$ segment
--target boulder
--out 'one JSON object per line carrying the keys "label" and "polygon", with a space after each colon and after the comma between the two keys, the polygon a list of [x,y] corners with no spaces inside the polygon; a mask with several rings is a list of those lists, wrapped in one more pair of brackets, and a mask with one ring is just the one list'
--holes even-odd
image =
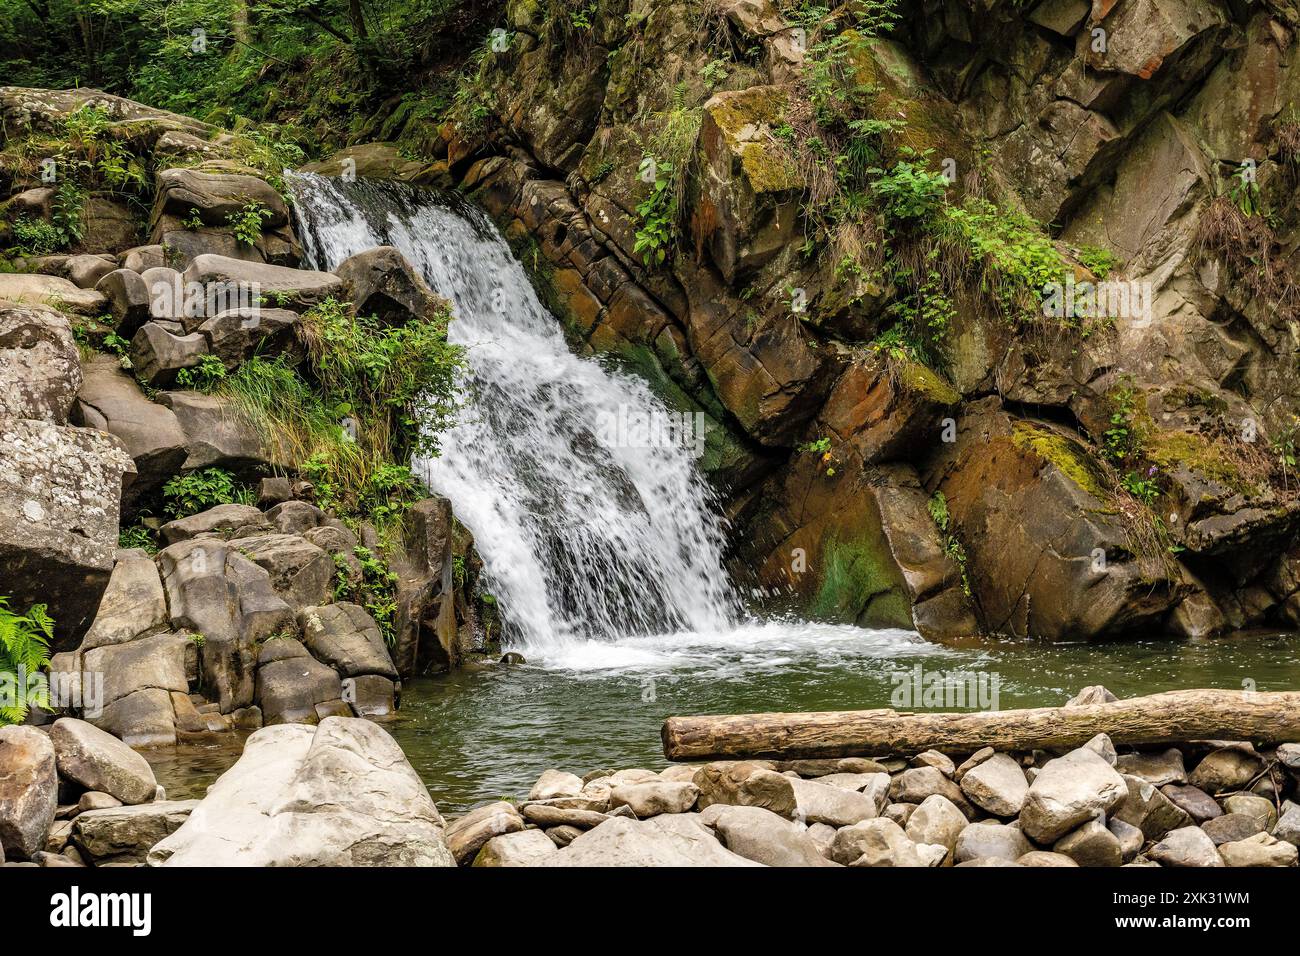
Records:
{"label": "boulder", "polygon": [[584,785],[583,780],[577,775],[553,769],[548,769],[542,773],[529,792],[529,800],[547,800],[557,797],[576,796],[582,792]]}
{"label": "boulder", "polygon": [[1120,840],[1099,818],[1089,821],[1055,842],[1053,851],[1073,859],[1080,867],[1117,867],[1122,865],[1124,854]]}
{"label": "boulder", "polygon": [[795,817],[805,823],[823,823],[837,827],[848,826],[877,816],[879,811],[875,798],[859,792],[818,782],[790,778],[796,801]]}
{"label": "boulder", "polygon": [[187,266],[183,274],[184,284],[198,283],[210,292],[213,287],[218,289],[253,290],[261,297],[273,299],[278,306],[300,312],[330,297],[342,296],[344,289],[344,282],[334,274],[245,261],[217,255],[205,254],[197,257]]}
{"label": "boulder", "polygon": [[135,467],[118,439],[105,433],[30,420],[0,417],[0,568],[4,568],[4,590],[13,608],[22,612],[35,603],[47,603],[55,620],[55,651],[68,649],[89,628],[113,568],[118,535],[119,508],[124,478],[132,474]]}
{"label": "boulder", "polygon": [[1210,837],[1200,827],[1188,826],[1173,830],[1166,834],[1163,839],[1148,850],[1147,857],[1163,866],[1176,867],[1223,867],[1224,862]]}
{"label": "boulder", "polygon": [[89,811],[78,815],[73,823],[72,840],[77,847],[94,865],[119,864],[139,865],[144,863],[153,847],[179,829],[199,804],[198,800],[160,801],[147,804]]}
{"label": "boulder", "polygon": [[1016,861],[1019,865],[1029,867],[1076,867],[1080,865],[1069,857],[1057,852],[1034,850],[1021,857]]}
{"label": "boulder", "polygon": [[766,866],[787,867],[825,867],[836,865],[824,856],[807,829],[761,807],[745,807],[716,804],[701,813],[700,820],[715,830],[725,847],[733,853]]}
{"label": "boulder", "polygon": [[1169,799],[1154,785],[1138,777],[1121,774],[1128,791],[1124,799],[1114,811],[1114,818],[1141,829],[1147,840],[1158,840],[1168,831],[1189,825],[1193,822],[1189,815]]}
{"label": "boulder", "polygon": [[792,817],[796,811],[797,803],[792,779],[751,762],[742,761],[736,762],[722,761],[708,764],[697,771],[693,782],[699,789],[698,805],[701,810],[714,804],[724,804],[738,806],[759,806],[785,817]]}
{"label": "boulder", "polygon": [[1248,750],[1236,748],[1226,748],[1213,751],[1204,757],[1189,776],[1188,783],[1212,795],[1244,788],[1263,771],[1263,762],[1257,754]]}
{"label": "boulder", "polygon": [[173,746],[177,741],[174,709],[171,702],[171,692],[163,688],[144,688],[132,692],[104,706],[98,716],[86,715],[93,723],[132,747],[146,748]]}
{"label": "boulder", "polygon": [[15,305],[33,307],[43,307],[91,317],[104,313],[106,298],[98,291],[78,288],[75,284],[67,279],[55,276],[18,273],[0,273],[0,300]]}
{"label": "boulder", "polygon": [[117,268],[116,261],[113,256],[82,254],[69,257],[64,267],[64,272],[67,278],[81,289],[94,289],[99,280]]}
{"label": "boulder", "polygon": [[126,642],[101,646],[86,652],[83,657],[84,672],[103,674],[103,702],[106,706],[138,690],[158,688],[171,692],[184,692],[188,690],[186,658],[192,647],[191,641],[174,633],[163,633]]}
{"label": "boulder", "polygon": [[185,434],[187,455],[182,470],[190,471],[219,467],[242,477],[252,475],[285,465],[285,455],[267,444],[260,432],[232,400],[221,396],[185,391],[171,391],[158,395],[158,401],[172,410]]}
{"label": "boulder", "polygon": [[1259,833],[1241,841],[1222,844],[1218,847],[1218,851],[1225,865],[1229,867],[1296,867],[1299,853],[1296,846],[1288,842],[1281,841],[1266,833]]}
{"label": "boulder", "polygon": [[293,637],[281,637],[271,641],[264,647],[257,671],[255,698],[262,711],[264,724],[268,726],[281,723],[316,723],[318,719],[317,706],[342,698],[342,687],[339,676],[334,670],[312,658]]}
{"label": "boulder", "polygon": [[920,867],[928,865],[917,852],[917,846],[897,823],[885,818],[873,818],[839,829],[831,845],[831,858],[834,862],[849,866],[882,867]]}
{"label": "boulder", "polygon": [[955,849],[959,837],[969,824],[965,814],[946,797],[936,794],[927,798],[912,812],[904,825],[908,837],[918,844],[940,845],[951,851]]}
{"label": "boulder", "polygon": [[197,332],[186,335],[173,334],[159,323],[150,321],[143,324],[135,334],[131,343],[130,354],[133,368],[138,379],[144,384],[153,388],[166,388],[174,384],[180,370],[198,367],[204,355],[208,354],[208,341],[202,334]]}
{"label": "boulder", "polygon": [[73,424],[109,432],[119,439],[134,462],[137,476],[127,491],[127,497],[132,500],[155,490],[180,471],[187,456],[186,436],[174,413],[164,406],[150,401],[131,377],[123,371],[117,359],[97,354],[82,366],[83,378],[71,416]]}
{"label": "boulder", "polygon": [[666,814],[644,821],[614,817],[576,838],[550,861],[549,865],[568,867],[635,867],[754,866],[758,864],[724,848],[696,814]]}
{"label": "boulder", "polygon": [[213,784],[183,826],[155,847],[148,857],[151,865],[182,866],[455,866],[455,861],[444,838],[444,822],[422,782],[391,737],[379,726],[362,719],[329,717],[313,728],[296,725],[268,727],[252,733],[238,762]]}
{"label": "boulder", "polygon": [[1023,807],[1029,788],[1024,772],[1018,762],[1006,754],[996,753],[962,775],[960,786],[962,791],[974,804],[992,815],[1005,818],[1016,817]]}
{"label": "boulder", "polygon": [[231,539],[229,547],[240,552],[268,573],[272,585],[278,595],[293,609],[301,609],[325,604],[331,598],[336,568],[333,561],[327,553],[299,536],[270,534]]}
{"label": "boulder", "polygon": [[1187,813],[1193,822],[1201,824],[1222,814],[1222,809],[1213,797],[1196,787],[1170,784],[1160,788],[1161,792],[1177,807]]}
{"label": "boulder", "polygon": [[1202,824],[1202,828],[1216,846],[1231,842],[1241,841],[1260,833],[1266,832],[1268,828],[1252,815],[1243,813],[1226,813]]}
{"label": "boulder", "polygon": [[1184,767],[1182,752],[1176,748],[1170,748],[1160,753],[1139,753],[1119,755],[1117,759],[1116,768],[1121,774],[1136,776],[1159,788],[1171,784],[1187,784],[1187,775]]}
{"label": "boulder", "polygon": [[380,675],[394,681],[398,676],[378,625],[364,608],[352,603],[338,603],[321,606],[306,606],[298,613],[298,622],[305,645],[317,659],[331,666],[344,678],[366,675]]}
{"label": "boulder", "polygon": [[270,215],[262,220],[262,228],[274,228],[288,223],[288,211],[283,196],[251,170],[242,170],[232,165],[216,161],[203,163],[196,167],[166,169],[158,174],[153,217],[155,221],[165,214],[183,218],[188,217],[196,210],[204,224],[211,226],[228,226],[228,218],[252,203],[264,208]]}
{"label": "boulder", "polygon": [[227,537],[239,529],[267,527],[263,513],[253,506],[232,503],[219,505],[199,513],[165,523],[160,530],[161,538],[169,544],[192,539],[199,536],[214,533]]}
{"label": "boulder", "polygon": [[29,859],[36,853],[44,850],[55,816],[58,800],[58,786],[55,749],[48,736],[34,727],[17,725],[0,727],[0,862],[5,856]]}
{"label": "boulder", "polygon": [[140,552],[126,551],[118,557],[94,621],[82,641],[81,652],[89,651],[101,646],[124,643],[144,634],[165,628],[169,619],[160,576],[152,559]]}
{"label": "boulder", "polygon": [[449,303],[432,291],[399,250],[390,246],[379,246],[356,254],[343,261],[333,272],[345,283],[358,315],[364,316],[375,315],[384,326],[401,326],[413,321],[431,319],[449,308]]}
{"label": "boulder", "polygon": [[1277,812],[1272,801],[1256,794],[1241,793],[1228,796],[1222,803],[1227,815],[1244,815],[1254,821],[1260,830],[1271,830],[1277,820]]}
{"label": "boulder", "polygon": [[614,786],[611,790],[610,799],[611,808],[626,806],[630,808],[639,820],[663,814],[677,814],[689,812],[695,804],[700,792],[693,782],[651,781]]}
{"label": "boulder", "polygon": [[398,685],[394,680],[375,674],[366,674],[353,677],[344,678],[341,683],[341,699],[351,707],[355,715],[366,717],[380,717],[388,715],[397,709]]}
{"label": "boulder", "polygon": [[606,813],[580,809],[568,808],[535,802],[523,804],[520,809],[523,817],[527,822],[542,827],[571,826],[581,830],[591,829],[615,815],[636,817],[625,804],[621,813]]}
{"label": "boulder", "polygon": [[127,805],[137,805],[153,800],[158,787],[154,774],[147,761],[119,739],[83,720],[62,717],[53,724],[50,736],[56,751],[58,772],[63,777],[88,790],[108,795],[113,799]]}
{"label": "boulder", "polygon": [[1033,846],[1019,827],[986,822],[967,825],[961,832],[954,847],[954,859],[957,864],[979,859],[1000,859],[1008,861],[1016,861],[1033,850]]}
{"label": "boulder", "polygon": [[266,572],[216,538],[184,540],[165,548],[158,557],[173,627],[204,635],[200,658],[206,692],[216,695],[222,714],[253,704],[258,642],[277,634],[294,631],[294,613],[275,593]]}
{"label": "boulder", "polygon": [[37,306],[16,306],[0,302],[0,415],[65,424],[82,379],[78,348],[67,317],[53,310]]}
{"label": "boulder", "polygon": [[446,842],[457,864],[468,866],[485,843],[494,837],[523,830],[526,824],[512,803],[501,801],[478,807],[449,824],[446,830]]}
{"label": "boulder", "polygon": [[1128,788],[1123,778],[1101,757],[1091,750],[1081,748],[1048,762],[1034,780],[1028,791],[1019,819],[1026,835],[1042,844],[1052,843],[1081,824],[1108,813],[1127,798]]}
{"label": "boulder", "polygon": [[297,313],[283,309],[256,306],[223,311],[203,322],[198,330],[207,340],[209,353],[218,357],[226,368],[232,371],[256,354],[268,358],[284,354],[292,363],[301,359],[302,351],[296,332],[300,320]]}
{"label": "boulder", "polygon": [[531,829],[495,836],[489,839],[474,858],[473,867],[510,867],[547,866],[553,864],[558,852],[557,846],[542,830]]}
{"label": "boulder", "polygon": [[110,272],[100,279],[95,288],[105,298],[107,311],[111,315],[114,329],[118,335],[124,338],[132,338],[144,324],[154,317],[152,308],[156,295],[149,282],[141,274],[129,269],[118,269]]}

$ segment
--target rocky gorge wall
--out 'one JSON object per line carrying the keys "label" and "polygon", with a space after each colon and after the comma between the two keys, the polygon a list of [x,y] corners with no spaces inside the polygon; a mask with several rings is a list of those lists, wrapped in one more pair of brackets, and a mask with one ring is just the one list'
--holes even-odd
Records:
{"label": "rocky gorge wall", "polygon": [[[552,3],[509,3],[498,41],[484,54],[471,114],[438,129],[439,161],[418,168],[362,147],[315,168],[328,172],[348,154],[377,174],[461,187],[497,217],[580,350],[612,356],[646,375],[672,407],[707,414],[712,429],[701,465],[727,496],[737,577],[808,614],[867,625],[913,626],[934,639],[986,632],[1072,641],[1151,631],[1200,636],[1253,626],[1299,624],[1293,441],[1296,419],[1296,12],[1290,4],[1196,0],[1048,0],[1035,4],[958,0],[909,5],[891,31],[872,28],[853,3],[810,17],[807,6],[762,1],[601,4],[590,28],[580,28]],[[838,129],[884,131],[856,230],[816,231],[829,195],[810,141],[825,149],[834,128],[816,118],[838,87],[858,98]],[[935,242],[891,207],[884,188],[928,165],[948,171]],[[1045,314],[1043,276],[1096,304]],[[929,350],[895,347],[899,330],[921,325]],[[1018,310],[1005,307],[1016,280],[1031,293]],[[847,269],[844,243],[869,247]]]}

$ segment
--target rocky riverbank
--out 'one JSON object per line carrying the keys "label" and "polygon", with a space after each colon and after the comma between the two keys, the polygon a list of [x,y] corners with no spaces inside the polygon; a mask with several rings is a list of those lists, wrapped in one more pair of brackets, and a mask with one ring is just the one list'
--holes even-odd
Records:
{"label": "rocky riverbank", "polygon": [[858,866],[873,867],[1038,866],[1296,867],[1300,831],[1300,744],[1259,751],[1249,743],[1197,742],[1155,750],[1118,752],[1104,733],[1083,747],[1062,753],[1006,753],[987,746],[970,755],[927,751],[909,759],[887,757],[789,761],[725,761],[651,769],[600,770],[581,776],[551,769],[542,775],[525,799],[484,804],[449,825],[446,839],[460,866]]}
{"label": "rocky riverbank", "polygon": [[315,727],[287,723],[252,733],[238,762],[198,800],[167,801],[142,758],[115,738],[80,720],[65,717],[49,728],[0,728],[0,837],[14,865],[66,866],[345,865],[420,866],[853,866],[880,867],[1017,866],[1296,867],[1300,839],[1300,743],[1260,749],[1247,742],[1196,741],[1160,748],[1116,748],[1104,733],[1073,751],[1015,753],[984,747],[972,754],[921,753],[909,758],[884,756],[792,761],[747,760],[575,773],[548,769],[523,798],[485,802],[457,819],[445,821],[397,745],[379,725],[357,718],[328,717]]}

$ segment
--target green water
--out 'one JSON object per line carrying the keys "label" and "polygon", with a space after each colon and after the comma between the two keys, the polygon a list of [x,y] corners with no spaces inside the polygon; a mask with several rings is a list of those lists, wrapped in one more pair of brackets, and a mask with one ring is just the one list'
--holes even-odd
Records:
{"label": "green water", "polygon": [[[581,774],[601,768],[663,767],[658,734],[663,717],[674,714],[849,709],[891,706],[891,697],[919,663],[925,674],[974,674],[990,694],[997,676],[997,707],[1060,705],[1082,686],[1101,683],[1122,697],[1193,687],[1276,690],[1300,688],[1300,635],[1260,633],[1197,642],[1157,641],[1094,645],[1046,645],[1022,642],[984,642],[959,650],[920,643],[900,632],[827,631],[810,636],[807,628],[792,628],[787,639],[779,625],[768,625],[730,641],[665,638],[621,642],[615,646],[584,645],[515,667],[479,666],[448,675],[407,681],[399,714],[386,723],[444,813],[454,815],[483,800],[524,795],[541,772],[551,766]],[[150,756],[160,780],[173,798],[196,796],[238,756],[237,746],[187,746]]]}

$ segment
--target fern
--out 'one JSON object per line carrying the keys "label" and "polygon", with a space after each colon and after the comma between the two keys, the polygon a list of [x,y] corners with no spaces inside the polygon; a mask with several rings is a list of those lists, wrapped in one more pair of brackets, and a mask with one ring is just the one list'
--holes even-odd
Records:
{"label": "fern", "polygon": [[49,645],[53,635],[53,622],[46,612],[46,605],[34,604],[24,616],[10,610],[8,597],[0,597],[0,725],[23,722],[31,705],[49,707],[48,682],[42,671],[49,666]]}

